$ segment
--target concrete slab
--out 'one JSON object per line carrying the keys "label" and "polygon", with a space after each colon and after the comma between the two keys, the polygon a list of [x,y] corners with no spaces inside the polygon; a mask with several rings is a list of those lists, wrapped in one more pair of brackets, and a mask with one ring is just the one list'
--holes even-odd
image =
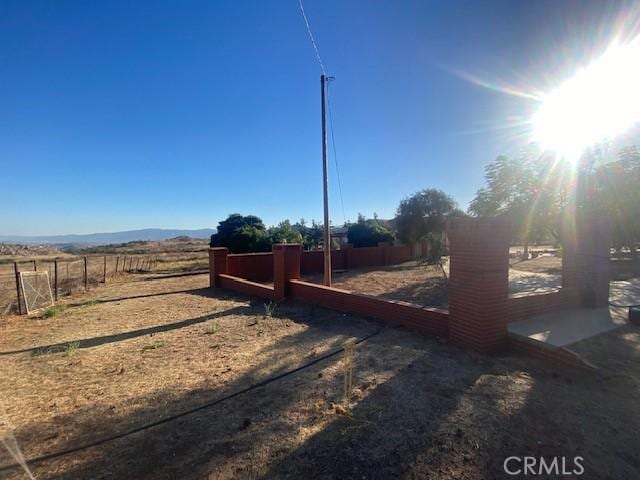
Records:
{"label": "concrete slab", "polygon": [[551,346],[563,347],[611,330],[626,324],[628,320],[628,310],[627,305],[640,303],[640,278],[636,278],[626,281],[615,281],[610,284],[610,301],[615,304],[625,306],[619,308],[613,307],[597,309],[582,309],[564,310],[529,318],[522,321],[509,324],[508,329],[509,334],[525,338],[531,341],[539,341]]}
{"label": "concrete slab", "polygon": [[517,335],[558,347],[566,346],[626,324],[628,320],[628,313],[626,309],[618,308],[602,308],[598,309],[585,309],[565,310],[537,316],[518,322],[511,323],[508,327],[509,334]]}

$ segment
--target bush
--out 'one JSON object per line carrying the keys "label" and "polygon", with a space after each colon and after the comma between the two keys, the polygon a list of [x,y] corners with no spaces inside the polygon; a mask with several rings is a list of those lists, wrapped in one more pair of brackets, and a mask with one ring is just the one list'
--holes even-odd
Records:
{"label": "bush", "polygon": [[388,242],[394,240],[394,236],[391,230],[381,223],[377,218],[367,219],[360,213],[357,223],[348,225],[347,237],[350,244],[357,248],[362,247],[376,246],[381,242]]}
{"label": "bush", "polygon": [[244,253],[266,251],[271,249],[271,241],[267,231],[262,221],[259,217],[253,215],[243,216],[237,213],[229,215],[227,219],[219,222],[216,234],[212,235],[210,245],[214,247],[228,247],[231,253]]}
{"label": "bush", "polygon": [[303,243],[303,238],[300,232],[287,220],[281,222],[276,226],[267,229],[260,218],[253,215],[243,216],[239,214],[231,214],[226,220],[219,222],[216,234],[212,235],[210,245],[214,247],[227,247],[233,253],[267,252],[271,251],[273,243]]}

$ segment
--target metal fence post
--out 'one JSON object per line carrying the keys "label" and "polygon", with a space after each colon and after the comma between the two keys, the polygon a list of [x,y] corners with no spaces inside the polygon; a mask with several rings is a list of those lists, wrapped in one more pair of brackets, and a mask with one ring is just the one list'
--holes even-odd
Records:
{"label": "metal fence post", "polygon": [[58,299],[58,259],[57,256],[54,260],[54,296],[56,302]]}
{"label": "metal fence post", "polygon": [[17,297],[18,305],[18,314],[22,314],[21,298],[20,289],[20,284],[19,271],[17,262],[14,262],[14,269],[16,284]]}
{"label": "metal fence post", "polygon": [[84,287],[86,291],[87,289],[88,280],[87,269],[87,258],[85,255],[84,260]]}

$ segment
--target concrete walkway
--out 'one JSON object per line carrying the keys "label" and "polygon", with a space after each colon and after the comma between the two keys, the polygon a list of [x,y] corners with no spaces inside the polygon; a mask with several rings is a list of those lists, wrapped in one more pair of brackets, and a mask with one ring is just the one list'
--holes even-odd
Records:
{"label": "concrete walkway", "polygon": [[566,346],[626,324],[628,316],[626,309],[616,308],[601,308],[599,309],[585,309],[565,310],[537,316],[518,322],[511,323],[508,328],[509,333],[535,340],[557,347]]}
{"label": "concrete walkway", "polygon": [[[624,325],[628,322],[628,308],[609,307],[597,309],[579,309],[565,310],[532,317],[522,321],[509,324],[508,328],[509,334],[535,341],[543,342],[548,345],[556,347],[563,347],[614,329]],[[636,278],[626,281],[611,282],[610,295],[610,301],[618,305],[640,304],[640,279]]]}

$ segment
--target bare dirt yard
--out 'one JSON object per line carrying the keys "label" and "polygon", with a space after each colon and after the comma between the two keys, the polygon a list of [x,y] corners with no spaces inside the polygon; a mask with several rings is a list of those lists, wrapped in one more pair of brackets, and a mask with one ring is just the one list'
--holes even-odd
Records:
{"label": "bare dirt yard", "polygon": [[[176,415],[215,400],[228,398],[214,405],[97,446],[29,465],[37,479],[109,478],[114,479],[358,478],[507,479],[502,462],[511,455],[584,457],[585,478],[638,478],[640,472],[639,361],[629,356],[623,374],[607,370],[600,374],[571,370],[508,353],[487,357],[455,348],[441,341],[357,317],[288,301],[272,310],[249,298],[207,289],[207,275],[160,278],[137,276],[138,281],[109,284],[65,300],[66,307],[47,317],[0,316],[0,397],[5,443],[17,443],[26,459],[86,444]],[[356,346],[353,363],[353,389],[350,401],[343,401],[345,362],[341,353],[322,359],[325,354],[335,352],[348,340],[368,338]],[[14,459],[5,450],[0,454],[0,478],[28,478],[19,469],[1,470]],[[629,326],[617,339],[638,350],[638,327]],[[262,381],[306,365],[302,370],[230,397]]]}
{"label": "bare dirt yard", "polygon": [[[422,261],[411,261],[396,265],[385,266],[339,271],[333,272],[332,283],[334,287],[394,300],[404,301],[426,306],[446,307],[448,300],[447,289],[448,261],[445,257],[443,266],[428,264]],[[540,257],[525,261],[513,261],[509,273],[510,293],[528,292],[537,294],[552,291],[561,286],[561,258],[553,257]],[[321,284],[323,280],[322,274],[306,275],[303,280]]]}
{"label": "bare dirt yard", "polygon": [[[332,273],[332,286],[342,289],[389,299],[409,302],[423,305],[436,306],[442,306],[447,304],[447,281],[442,269],[439,265],[430,265],[420,261],[410,261],[398,265],[382,266],[349,270],[337,271]],[[323,274],[306,275],[303,279],[310,282],[323,284]]]}

